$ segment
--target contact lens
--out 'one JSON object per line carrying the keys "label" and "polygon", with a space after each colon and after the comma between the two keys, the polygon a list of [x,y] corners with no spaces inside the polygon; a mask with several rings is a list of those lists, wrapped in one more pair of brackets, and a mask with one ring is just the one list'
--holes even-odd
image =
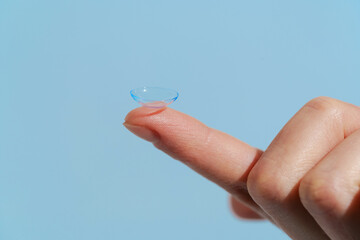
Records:
{"label": "contact lens", "polygon": [[173,102],[177,99],[179,95],[177,91],[170,89],[155,87],[140,87],[142,88],[137,88],[130,91],[130,93],[133,99],[143,106],[150,108],[161,108],[165,107]]}

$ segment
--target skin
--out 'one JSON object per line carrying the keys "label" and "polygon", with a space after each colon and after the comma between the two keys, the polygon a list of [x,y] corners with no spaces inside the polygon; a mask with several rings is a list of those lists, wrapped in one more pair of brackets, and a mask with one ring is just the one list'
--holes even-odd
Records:
{"label": "skin", "polygon": [[231,194],[230,203],[232,210],[237,216],[247,219],[267,219],[279,227],[293,239],[360,239],[360,107],[327,97],[318,97],[305,104],[290,120],[283,128],[265,151],[253,147],[227,134],[211,128],[190,116],[169,108],[157,110],[141,107],[132,111],[126,116],[124,126],[136,135],[146,140],[175,159],[179,160],[200,174],[219,185]]}

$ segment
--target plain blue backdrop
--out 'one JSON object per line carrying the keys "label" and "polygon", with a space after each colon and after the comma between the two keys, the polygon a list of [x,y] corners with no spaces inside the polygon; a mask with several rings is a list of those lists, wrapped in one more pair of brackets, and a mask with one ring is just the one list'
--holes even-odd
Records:
{"label": "plain blue backdrop", "polygon": [[0,0],[0,240],[137,239],[288,239],[286,235],[269,223],[241,221],[233,217],[228,208],[227,194],[222,190],[127,131],[122,125],[125,114],[138,105],[130,98],[129,89],[146,85],[175,88],[180,91],[180,97],[171,107],[191,115],[211,126],[226,132],[256,147],[265,149],[281,128],[301,106],[313,97],[326,95],[359,105],[360,71],[360,2],[356,0],[287,1],[283,0],[226,1],[214,0],[189,1],[149,0],[136,1],[102,0],[67,0],[59,1],[37,0]]}

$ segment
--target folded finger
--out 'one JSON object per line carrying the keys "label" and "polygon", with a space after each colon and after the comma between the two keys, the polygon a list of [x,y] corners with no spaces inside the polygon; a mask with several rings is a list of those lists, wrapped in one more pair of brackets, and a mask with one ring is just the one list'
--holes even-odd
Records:
{"label": "folded finger", "polygon": [[309,171],[328,153],[347,136],[356,130],[360,128],[360,109],[356,106],[333,99],[325,97],[321,97],[313,100],[306,104],[284,127],[261,157],[254,167],[249,175],[248,183],[249,191],[256,203],[261,206],[288,235],[295,239],[303,239],[304,232],[311,233],[308,239],[327,239],[326,235],[321,228],[301,203],[298,190],[300,181],[305,175]]}
{"label": "folded finger", "polygon": [[360,138],[360,130],[358,130],[348,137],[331,151],[328,155],[305,176],[300,185],[300,196],[302,203],[320,225],[332,239],[358,239],[360,235],[359,223],[360,221]]}

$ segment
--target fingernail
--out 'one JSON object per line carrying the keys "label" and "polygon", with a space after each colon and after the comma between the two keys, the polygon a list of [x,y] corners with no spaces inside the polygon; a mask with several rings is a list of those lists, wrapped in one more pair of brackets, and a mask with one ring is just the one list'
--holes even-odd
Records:
{"label": "fingernail", "polygon": [[159,138],[159,137],[157,133],[147,128],[140,126],[130,124],[125,122],[125,123],[122,124],[131,132],[137,136],[141,138],[150,142],[154,142],[158,140]]}

